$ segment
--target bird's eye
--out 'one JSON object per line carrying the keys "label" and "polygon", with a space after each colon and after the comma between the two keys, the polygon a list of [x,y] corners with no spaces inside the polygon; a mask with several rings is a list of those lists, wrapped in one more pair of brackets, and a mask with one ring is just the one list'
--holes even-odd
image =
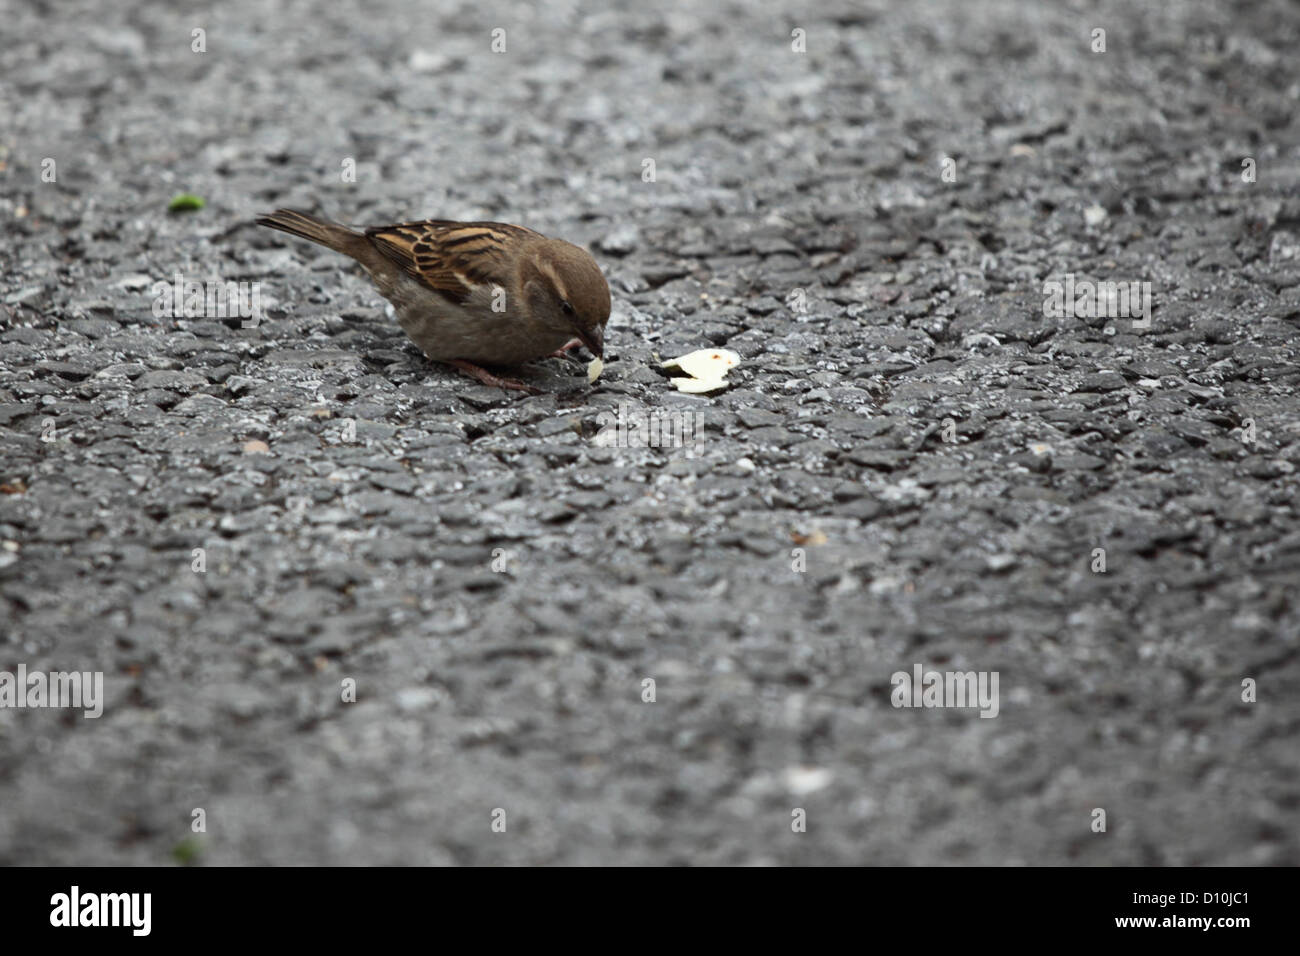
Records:
{"label": "bird's eye", "polygon": [[574,315],[574,310],[570,302],[566,300],[561,300],[561,310],[567,315]]}

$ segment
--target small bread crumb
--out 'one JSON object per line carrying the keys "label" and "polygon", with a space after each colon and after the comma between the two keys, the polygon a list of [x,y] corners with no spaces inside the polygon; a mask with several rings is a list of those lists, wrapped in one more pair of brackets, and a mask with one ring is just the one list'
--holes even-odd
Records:
{"label": "small bread crumb", "polygon": [[588,375],[589,383],[594,383],[603,371],[603,362],[601,358],[597,357],[592,360],[588,366]]}
{"label": "small bread crumb", "polygon": [[671,378],[672,384],[680,391],[693,394],[705,394],[727,388],[728,384],[725,377],[729,370],[739,364],[741,358],[737,353],[724,349],[706,349],[692,352],[674,359],[660,362],[661,367],[667,369],[678,369],[687,375]]}

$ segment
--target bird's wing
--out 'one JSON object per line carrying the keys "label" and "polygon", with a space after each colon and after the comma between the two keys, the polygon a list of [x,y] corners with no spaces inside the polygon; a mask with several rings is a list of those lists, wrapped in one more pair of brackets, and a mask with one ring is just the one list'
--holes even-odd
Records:
{"label": "bird's wing", "polygon": [[511,258],[507,253],[506,244],[544,237],[524,227],[494,222],[461,222],[441,220],[427,220],[369,228],[364,233],[378,250],[423,284],[457,304],[463,303],[475,288],[485,286],[510,287]]}

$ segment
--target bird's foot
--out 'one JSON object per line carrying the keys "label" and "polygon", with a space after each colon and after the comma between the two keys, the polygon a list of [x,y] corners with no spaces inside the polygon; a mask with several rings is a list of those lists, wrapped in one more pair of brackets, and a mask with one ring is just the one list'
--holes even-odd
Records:
{"label": "bird's foot", "polygon": [[581,340],[577,338],[573,338],[559,349],[551,353],[548,357],[573,359],[580,362],[575,355],[569,354],[569,350],[583,346]]}
{"label": "bird's foot", "polygon": [[447,363],[466,375],[486,385],[504,389],[521,391],[531,394],[542,394],[541,390],[515,379],[498,377],[481,367],[465,360],[452,360]]}

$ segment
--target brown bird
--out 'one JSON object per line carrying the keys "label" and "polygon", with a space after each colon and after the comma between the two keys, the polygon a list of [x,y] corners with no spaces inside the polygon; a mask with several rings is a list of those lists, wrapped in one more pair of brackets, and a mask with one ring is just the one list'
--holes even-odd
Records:
{"label": "brown bird", "polygon": [[256,222],[320,244],[359,261],[383,296],[393,304],[402,328],[430,359],[451,365],[485,384],[532,392],[538,390],[516,380],[496,377],[482,366],[515,366],[583,344],[598,358],[603,357],[603,337],[611,306],[609,288],[594,258],[582,248],[519,226],[494,222],[419,221],[367,228],[362,233],[301,211],[282,209],[259,217]]}

